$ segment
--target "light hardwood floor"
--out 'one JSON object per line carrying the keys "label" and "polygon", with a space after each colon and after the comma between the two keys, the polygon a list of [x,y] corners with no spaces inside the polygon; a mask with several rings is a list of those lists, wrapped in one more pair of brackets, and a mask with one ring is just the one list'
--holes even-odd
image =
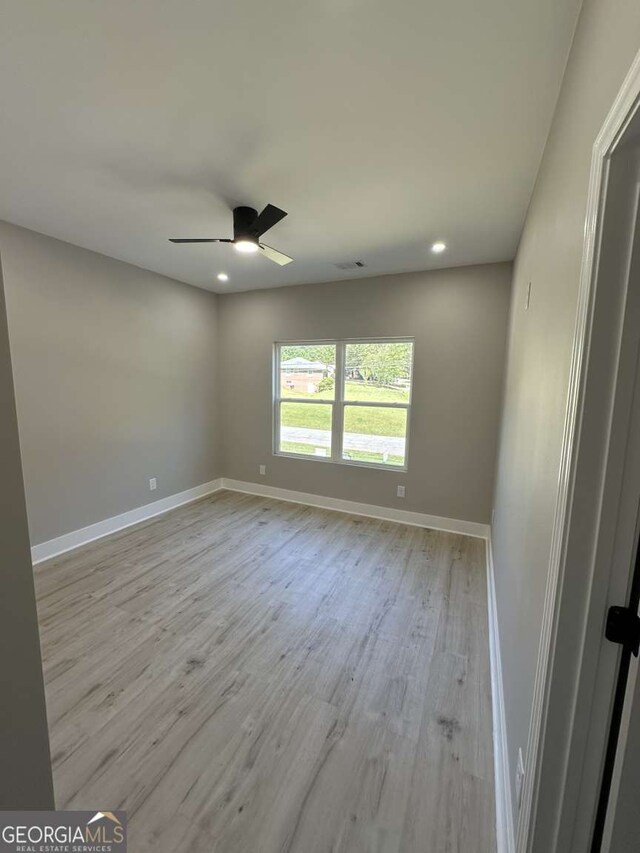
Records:
{"label": "light hardwood floor", "polygon": [[492,853],[495,849],[493,769],[484,545],[480,540],[239,494],[223,492],[48,562],[35,569],[57,807],[128,810],[131,853],[452,853]]}

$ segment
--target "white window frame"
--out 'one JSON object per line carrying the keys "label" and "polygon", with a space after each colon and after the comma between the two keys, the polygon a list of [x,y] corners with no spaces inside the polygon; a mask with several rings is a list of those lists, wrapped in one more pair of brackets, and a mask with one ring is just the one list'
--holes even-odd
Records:
{"label": "white window frame", "polygon": [[[364,338],[276,341],[273,347],[273,392],[272,396],[273,450],[274,456],[376,469],[392,472],[404,472],[408,471],[410,436],[410,428],[413,391],[413,374],[415,354],[415,339],[410,337]],[[389,403],[345,400],[344,395],[345,382],[344,369],[346,345],[359,343],[387,344],[392,343],[412,343],[411,356],[409,398],[407,403]],[[404,462],[403,466],[372,462],[365,462],[343,458],[343,430],[345,406],[362,406],[370,408],[406,409],[406,429]],[[336,352],[334,399],[322,400],[303,399],[282,396],[280,384],[280,353],[284,346],[309,346],[328,345],[335,346]],[[282,403],[300,403],[311,405],[333,405],[333,412],[331,434],[331,455],[323,456],[294,453],[280,450],[280,409]]]}

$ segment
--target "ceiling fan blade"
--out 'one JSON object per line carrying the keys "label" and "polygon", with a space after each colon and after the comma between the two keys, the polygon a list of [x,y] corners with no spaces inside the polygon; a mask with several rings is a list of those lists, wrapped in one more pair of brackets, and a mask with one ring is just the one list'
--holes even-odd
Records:
{"label": "ceiling fan blade", "polygon": [[270,229],[289,214],[274,206],[275,205],[268,204],[258,216],[251,226],[251,230],[257,238]]}
{"label": "ceiling fan blade", "polygon": [[194,239],[190,238],[169,238],[170,242],[179,244],[188,243],[229,243],[234,241],[231,239],[221,239],[199,238]]}
{"label": "ceiling fan blade", "polygon": [[262,254],[272,261],[282,266],[286,265],[294,261],[294,259],[279,251],[265,244],[259,244],[262,251]]}

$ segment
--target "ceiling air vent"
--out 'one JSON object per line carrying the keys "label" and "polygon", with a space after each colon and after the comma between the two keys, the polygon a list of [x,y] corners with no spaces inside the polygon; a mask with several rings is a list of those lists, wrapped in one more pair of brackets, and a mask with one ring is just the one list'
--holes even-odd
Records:
{"label": "ceiling air vent", "polygon": [[341,270],[349,270],[361,268],[365,267],[367,265],[361,260],[352,261],[339,263],[335,263],[335,267]]}

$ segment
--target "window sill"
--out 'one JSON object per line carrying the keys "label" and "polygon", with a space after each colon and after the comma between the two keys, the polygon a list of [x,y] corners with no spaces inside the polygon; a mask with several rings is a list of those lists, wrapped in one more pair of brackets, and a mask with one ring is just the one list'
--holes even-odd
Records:
{"label": "window sill", "polygon": [[336,459],[326,456],[321,456],[289,453],[273,451],[273,456],[281,458],[286,458],[313,462],[317,462],[361,468],[366,468],[381,471],[400,473],[406,473],[408,469],[407,465],[401,466],[389,465],[342,459]]}

